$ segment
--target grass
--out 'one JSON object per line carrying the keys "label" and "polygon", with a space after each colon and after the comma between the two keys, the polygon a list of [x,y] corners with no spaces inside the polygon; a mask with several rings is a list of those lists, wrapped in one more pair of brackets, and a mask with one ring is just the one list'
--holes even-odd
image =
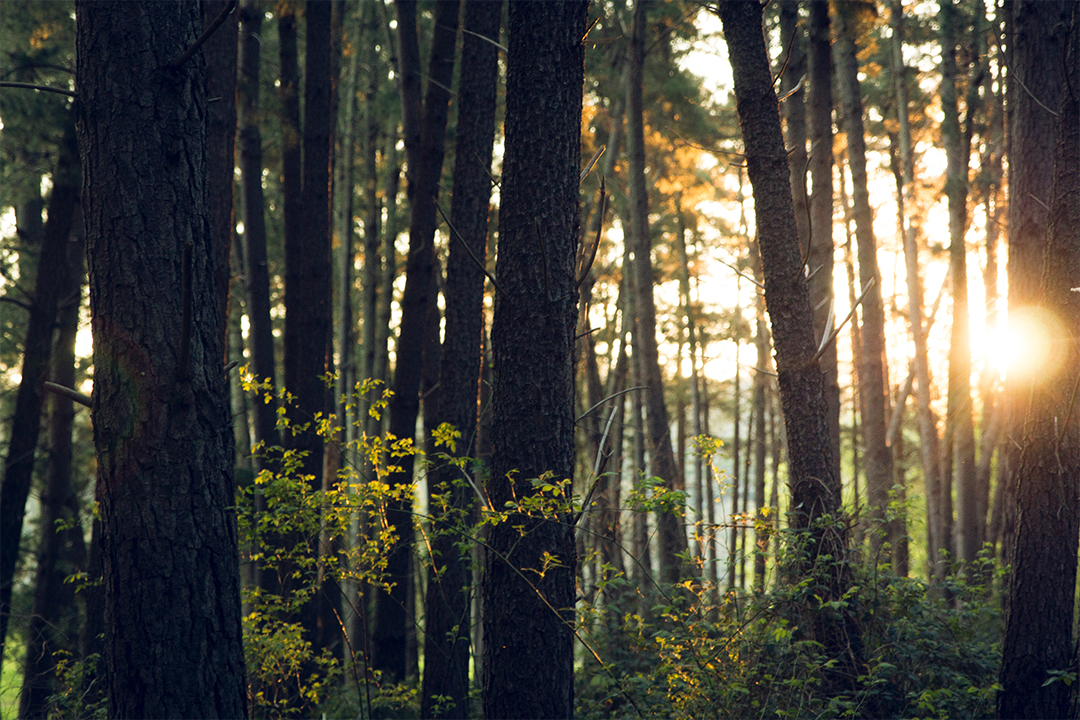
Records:
{"label": "grass", "polygon": [[24,652],[24,648],[21,639],[15,637],[9,632],[5,645],[2,672],[0,676],[0,719],[7,720],[14,720],[17,716],[20,690],[22,681],[21,664]]}

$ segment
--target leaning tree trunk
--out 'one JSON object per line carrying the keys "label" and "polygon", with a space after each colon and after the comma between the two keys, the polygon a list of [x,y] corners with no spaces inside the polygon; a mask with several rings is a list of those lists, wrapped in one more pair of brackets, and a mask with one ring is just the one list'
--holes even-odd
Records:
{"label": "leaning tree trunk", "polygon": [[223,318],[218,317],[208,199],[205,66],[199,54],[177,63],[204,28],[198,3],[151,3],[140,5],[119,2],[80,4],[77,9],[77,82],[95,370],[92,416],[98,467],[97,498],[101,516],[105,617],[104,661],[110,717],[243,717],[246,713],[245,671],[242,651],[237,537],[234,513],[233,459],[227,383],[223,367]]}
{"label": "leaning tree trunk", "polygon": [[[502,176],[496,302],[492,334],[494,369],[492,447],[489,500],[500,511],[510,502],[537,496],[531,479],[550,476],[553,483],[572,479],[574,464],[574,358],[577,292],[574,275],[578,232],[578,186],[586,1],[510,3],[504,163]],[[492,527],[483,589],[484,615],[483,707],[486,718],[573,716],[573,633],[576,559],[573,530],[568,515],[550,519],[516,512],[511,518]],[[570,501],[569,490],[557,500]]]}
{"label": "leaning tree trunk", "polygon": [[[773,333],[778,378],[788,441],[792,527],[807,536],[807,553],[799,554],[788,570],[796,578],[810,572],[819,560],[831,563],[821,601],[840,600],[851,586],[846,529],[842,521],[840,477],[832,457],[821,369],[817,362],[812,315],[791,200],[787,159],[780,126],[778,103],[773,89],[762,26],[761,5],[730,0],[719,5],[733,71],[737,108],[744,141],[748,172],[754,190],[755,214],[765,287],[765,298]],[[826,677],[835,692],[851,691],[862,659],[861,635],[853,612],[833,614],[814,612],[810,631],[838,664]]]}
{"label": "leaning tree trunk", "polygon": [[1080,97],[1076,94],[1080,84],[1080,13],[1074,4],[1066,69],[1072,90],[1064,92],[1059,107],[1059,129],[1055,155],[1053,195],[1049,210],[1038,315],[1051,344],[1041,359],[1043,364],[1036,377],[1028,376],[1030,402],[1017,475],[1016,497],[1018,522],[1009,581],[1010,603],[1006,625],[997,709],[1000,718],[1071,717],[1069,685],[1049,673],[1075,667],[1073,618],[1080,511],[1080,420],[1077,416],[1077,389],[1080,384],[1080,276]]}
{"label": "leaning tree trunk", "polygon": [[[453,225],[446,280],[445,301],[446,328],[440,361],[436,424],[449,423],[461,433],[458,447],[442,450],[461,459],[470,457],[475,441],[483,348],[484,263],[486,258],[498,71],[497,42],[501,23],[502,2],[466,0],[451,215]],[[463,550],[454,525],[471,517],[475,494],[472,482],[461,476],[468,471],[452,463],[442,463],[428,471],[429,509],[433,516],[431,563],[425,605],[425,660],[420,711],[423,717],[465,717],[468,713],[470,600],[468,587],[471,582],[468,549]],[[436,709],[435,696],[443,698]]]}

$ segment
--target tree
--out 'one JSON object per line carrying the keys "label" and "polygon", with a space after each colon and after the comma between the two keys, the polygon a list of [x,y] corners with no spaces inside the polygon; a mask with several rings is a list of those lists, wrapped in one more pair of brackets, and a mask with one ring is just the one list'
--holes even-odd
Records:
{"label": "tree", "polygon": [[[656,341],[656,312],[653,289],[652,243],[649,226],[649,205],[645,174],[644,126],[642,89],[645,54],[645,39],[647,0],[637,0],[635,4],[627,74],[627,147],[628,161],[630,236],[633,249],[632,284],[636,317],[634,337],[635,357],[639,356],[645,399],[651,475],[660,479],[668,490],[682,491],[671,441],[671,434]],[[660,577],[666,583],[676,583],[690,571],[682,559],[687,551],[687,537],[681,519],[675,512],[662,511],[657,518],[659,541]]]}
{"label": "tree", "polygon": [[888,382],[885,361],[884,313],[877,257],[877,246],[873,229],[873,215],[869,199],[861,90],[858,77],[857,42],[857,27],[859,7],[853,3],[843,3],[838,6],[837,80],[842,103],[852,185],[853,216],[855,220],[860,282],[864,295],[861,328],[862,350],[858,369],[859,389],[863,412],[862,422],[867,484],[868,505],[873,518],[882,523],[871,533],[871,545],[875,550],[880,547],[886,529],[883,523],[893,477],[892,456],[886,443]]}
{"label": "tree", "polygon": [[[460,2],[437,3],[426,94],[421,104],[421,72],[417,33],[416,0],[397,0],[399,51],[398,77],[402,108],[407,165],[410,220],[406,283],[401,303],[401,321],[389,414],[390,433],[397,439],[414,439],[425,354],[438,347],[432,349],[429,312],[437,312],[436,299],[434,236],[437,220],[435,204],[437,199],[444,154],[444,144]],[[407,675],[405,640],[407,626],[413,622],[406,611],[412,574],[412,496],[407,494],[389,504],[386,523],[395,528],[398,538],[387,564],[387,574],[393,588],[376,594],[372,665],[402,681]],[[399,487],[413,482],[413,456],[401,457],[400,470],[391,476],[391,483]]]}
{"label": "tree", "polygon": [[1030,398],[1016,478],[1017,528],[1009,580],[1010,601],[1005,633],[997,708],[1000,718],[1071,717],[1070,688],[1056,673],[1076,667],[1073,633],[1073,616],[1080,510],[1080,424],[1077,417],[1076,394],[1080,379],[1080,304],[1076,288],[1080,287],[1080,94],[1080,14],[1073,5],[1065,72],[1068,85],[1062,96],[1057,117],[1060,123],[1055,151],[1053,194],[1049,208],[1038,313],[1047,344],[1038,376],[1026,377]]}
{"label": "tree", "polygon": [[[753,186],[755,214],[764,279],[765,299],[773,336],[779,388],[788,442],[792,527],[806,533],[806,555],[797,554],[788,570],[796,578],[810,572],[821,557],[832,563],[820,600],[840,600],[851,586],[846,532],[841,522],[841,491],[838,470],[833,461],[821,371],[817,361],[812,315],[791,199],[787,158],[780,126],[779,111],[767,58],[760,5],[732,0],[718,4],[732,66],[739,122],[742,131],[749,178]],[[861,658],[861,638],[852,613],[813,614],[813,635],[840,667],[828,675],[834,690],[851,689]]]}
{"label": "tree", "polygon": [[235,528],[232,443],[223,344],[212,265],[207,167],[205,67],[201,55],[183,56],[204,28],[199,3],[168,4],[86,3],[78,7],[76,77],[80,95],[79,136],[82,159],[95,371],[92,415],[98,465],[97,498],[101,514],[106,636],[105,664],[111,717],[240,717],[246,714],[245,674],[241,643],[237,534]]}
{"label": "tree", "polygon": [[[497,276],[499,282],[492,333],[494,364],[492,455],[488,495],[494,509],[537,494],[532,479],[548,477],[555,483],[573,477],[574,361],[577,291],[574,274],[578,233],[578,196],[586,2],[511,2],[510,6],[505,148],[502,177]],[[566,519],[517,514],[491,529],[483,586],[484,618],[483,706],[486,717],[570,717],[573,713],[573,637],[575,557],[574,534]]]}
{"label": "tree", "polygon": [[54,188],[49,204],[49,218],[45,225],[33,300],[30,310],[23,353],[20,384],[17,394],[8,451],[5,458],[3,482],[0,492],[0,651],[4,645],[8,626],[14,573],[18,557],[26,503],[30,491],[44,400],[44,383],[48,378],[52,349],[53,329],[58,307],[60,285],[55,281],[65,273],[69,235],[79,203],[78,166],[70,127],[59,154],[63,161],[54,174]]}
{"label": "tree", "polygon": [[[452,455],[466,459],[474,449],[483,351],[483,319],[484,261],[486,254],[498,71],[497,45],[503,6],[501,2],[466,0],[465,10],[451,215],[454,233],[448,258],[445,297],[446,328],[440,361],[436,424],[449,423],[461,434],[458,447],[445,449]],[[429,469],[428,482],[435,525],[425,607],[426,620],[421,715],[425,717],[461,717],[467,715],[469,682],[470,572],[467,554],[463,554],[458,536],[445,526],[470,516],[474,497],[473,484],[461,476],[469,470],[448,462]],[[443,494],[441,513],[434,495]],[[435,704],[435,695],[445,699]]]}

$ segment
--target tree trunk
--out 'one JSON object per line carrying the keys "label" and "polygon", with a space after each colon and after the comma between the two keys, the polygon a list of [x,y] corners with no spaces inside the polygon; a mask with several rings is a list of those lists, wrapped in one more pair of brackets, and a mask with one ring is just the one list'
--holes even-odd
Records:
{"label": "tree trunk", "polygon": [[[1012,41],[1008,43],[1007,107],[1009,112],[1007,146],[1009,162],[1008,255],[1008,317],[1014,319],[1024,315],[1026,307],[1035,304],[1041,280],[1041,264],[1053,178],[1054,148],[1059,118],[1055,114],[1066,87],[1063,62],[1070,1],[1019,0],[1006,6],[1006,37]],[[1016,371],[1006,377],[1005,482],[1004,515],[1002,533],[1003,558],[1011,558],[1019,478],[1017,474],[1024,421],[1028,411],[1027,383]]]}
{"label": "tree trunk", "polygon": [[[45,489],[41,496],[40,531],[32,613],[29,626],[23,684],[18,717],[23,718],[46,718],[48,697],[54,692],[55,669],[59,651],[76,652],[78,635],[75,588],[64,580],[74,572],[85,569],[86,550],[79,515],[79,500],[72,482],[72,430],[75,411],[71,398],[53,394],[49,427],[49,463]],[[64,387],[76,388],[75,345],[78,330],[83,266],[81,243],[66,240],[66,263],[60,276],[51,278],[57,285],[59,331],[53,353],[52,381]],[[54,174],[54,195],[63,186],[66,172],[68,188],[78,182],[77,157],[74,145],[74,128],[70,128],[69,148],[61,151],[61,161],[70,166]],[[75,214],[81,211],[76,203],[69,210]],[[56,525],[59,520],[70,524],[62,529]]]}
{"label": "tree trunk", "polygon": [[[436,3],[435,24],[426,95],[421,105],[421,75],[414,0],[398,0],[399,86],[402,101],[410,209],[409,248],[393,385],[394,394],[389,404],[390,432],[397,439],[412,439],[415,435],[425,351],[430,356],[429,312],[435,311],[436,298],[434,237],[437,218],[435,206],[443,160],[445,134],[460,2]],[[387,576],[394,585],[390,592],[376,594],[373,667],[401,681],[406,676],[405,637],[407,623],[413,622],[406,614],[407,586],[412,573],[412,496],[407,494],[403,499],[389,503],[386,522],[396,529],[398,537],[388,559]],[[414,456],[400,458],[401,471],[390,476],[393,487],[412,483]]]}
{"label": "tree trunk", "polygon": [[[574,358],[577,291],[574,274],[578,236],[578,186],[586,4],[585,2],[512,2],[509,7],[509,52],[497,275],[502,292],[497,293],[492,336],[494,367],[492,454],[489,495],[492,506],[501,510],[510,500],[528,498],[538,492],[529,479],[549,476],[554,484],[572,478],[574,462]],[[571,717],[573,713],[573,634],[576,560],[573,528],[564,521],[517,514],[492,527],[483,589],[484,615],[483,707],[486,718]]]}
{"label": "tree trunk", "polygon": [[[807,553],[799,555],[788,570],[797,578],[810,571],[820,558],[830,561],[827,586],[822,589],[822,601],[839,600],[851,586],[846,533],[842,520],[839,474],[832,458],[822,374],[814,356],[816,351],[808,289],[805,279],[792,206],[787,160],[780,127],[778,105],[769,69],[762,27],[762,8],[759,4],[728,1],[719,5],[733,71],[737,109],[743,136],[749,176],[754,189],[755,213],[764,278],[765,298],[773,333],[777,370],[788,440],[792,527],[807,534]],[[829,614],[815,612],[810,632],[839,665],[825,677],[829,685],[838,692],[852,689],[862,655],[860,631],[852,613]]]}
{"label": "tree trunk", "polygon": [[[681,491],[672,443],[656,340],[656,313],[653,290],[652,244],[648,219],[648,199],[645,180],[645,159],[642,91],[645,54],[645,32],[647,0],[637,0],[635,4],[627,80],[627,141],[630,215],[630,238],[634,251],[633,278],[637,316],[634,338],[636,354],[641,353],[649,443],[650,475],[661,480],[666,490]],[[664,583],[675,583],[692,573],[692,569],[682,560],[687,550],[687,541],[683,521],[683,512],[661,511],[657,518],[659,542],[659,576]]]}
{"label": "tree trunk", "polygon": [[858,368],[859,389],[864,413],[862,420],[867,486],[868,515],[874,523],[870,529],[871,548],[876,556],[886,532],[883,525],[893,473],[891,453],[886,443],[887,401],[888,386],[885,362],[884,315],[876,242],[873,231],[873,212],[870,205],[867,181],[861,91],[859,86],[856,36],[857,8],[849,4],[840,4],[838,8],[839,20],[837,51],[837,74],[844,111],[844,121],[853,191],[852,195],[858,253],[860,284],[865,294],[861,308],[862,330],[862,358]]}
{"label": "tree trunk", "polygon": [[[465,1],[462,59],[451,212],[453,227],[447,269],[445,300],[446,327],[439,371],[436,423],[425,430],[430,434],[439,423],[451,423],[461,434],[458,447],[439,450],[463,459],[471,456],[475,441],[483,347],[483,318],[484,272],[469,255],[484,263],[486,256],[498,69],[497,43],[501,24],[502,2]],[[468,549],[460,549],[461,536],[450,527],[471,516],[474,498],[473,482],[461,476],[465,469],[438,461],[428,474],[429,510],[433,517],[432,557],[425,603],[426,616],[421,716],[426,717],[463,717],[468,714],[469,630],[471,623],[469,588],[471,582]]]}
{"label": "tree trunk", "polygon": [[101,514],[105,609],[105,671],[110,717],[243,717],[246,713],[245,671],[242,651],[232,443],[226,378],[222,368],[224,318],[219,319],[208,202],[205,67],[199,55],[173,66],[204,28],[198,3],[170,4],[87,3],[78,7],[76,77],[80,95],[79,135],[82,158],[95,370],[92,416],[98,465],[97,499]]}
{"label": "tree trunk", "polygon": [[26,503],[30,491],[44,399],[44,382],[48,379],[55,318],[57,313],[59,285],[55,279],[64,276],[67,259],[67,248],[72,224],[79,207],[79,172],[74,127],[68,124],[60,147],[47,220],[42,239],[33,299],[24,342],[20,384],[16,395],[0,497],[0,657],[5,643],[11,605],[14,573],[18,558]]}
{"label": "tree trunk", "polygon": [[1010,601],[1005,633],[997,708],[1000,718],[1070,717],[1069,685],[1049,673],[1075,667],[1073,629],[1074,594],[1077,568],[1077,541],[1080,530],[1080,429],[1075,404],[1080,375],[1080,306],[1075,288],[1080,287],[1080,101],[1074,90],[1080,86],[1080,13],[1073,4],[1067,64],[1070,91],[1063,92],[1059,110],[1060,128],[1055,153],[1053,194],[1049,211],[1038,312],[1052,349],[1044,355],[1037,376],[1029,375],[1030,409],[1024,425],[1024,438],[1017,475],[1017,529],[1009,581]]}

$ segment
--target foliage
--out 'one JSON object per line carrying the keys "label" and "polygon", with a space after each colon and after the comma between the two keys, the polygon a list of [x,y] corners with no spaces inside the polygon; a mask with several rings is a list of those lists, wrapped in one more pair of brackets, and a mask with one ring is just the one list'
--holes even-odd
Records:
{"label": "foliage", "polygon": [[[606,673],[579,672],[577,693],[579,718],[599,718],[629,715],[693,717],[978,717],[992,715],[999,654],[1000,612],[983,590],[952,579],[948,588],[931,588],[917,579],[898,577],[873,566],[857,568],[855,588],[840,602],[822,605],[813,602],[815,574],[758,595],[734,590],[718,597],[715,587],[687,583],[680,594],[671,595],[644,616],[618,595],[605,608],[618,635],[606,641],[620,659],[606,663]],[[831,695],[824,692],[826,672],[836,664],[805,628],[812,626],[812,613],[831,613],[841,608],[854,609],[860,625],[867,659],[853,694]],[[787,552],[805,552],[790,531],[783,536]],[[819,571],[831,571],[826,563]]]}
{"label": "foliage", "polygon": [[48,717],[87,720],[105,720],[107,716],[107,704],[104,691],[100,684],[99,666],[102,660],[100,655],[92,654],[84,658],[77,658],[65,651],[57,651],[57,655],[55,691],[48,701]]}

